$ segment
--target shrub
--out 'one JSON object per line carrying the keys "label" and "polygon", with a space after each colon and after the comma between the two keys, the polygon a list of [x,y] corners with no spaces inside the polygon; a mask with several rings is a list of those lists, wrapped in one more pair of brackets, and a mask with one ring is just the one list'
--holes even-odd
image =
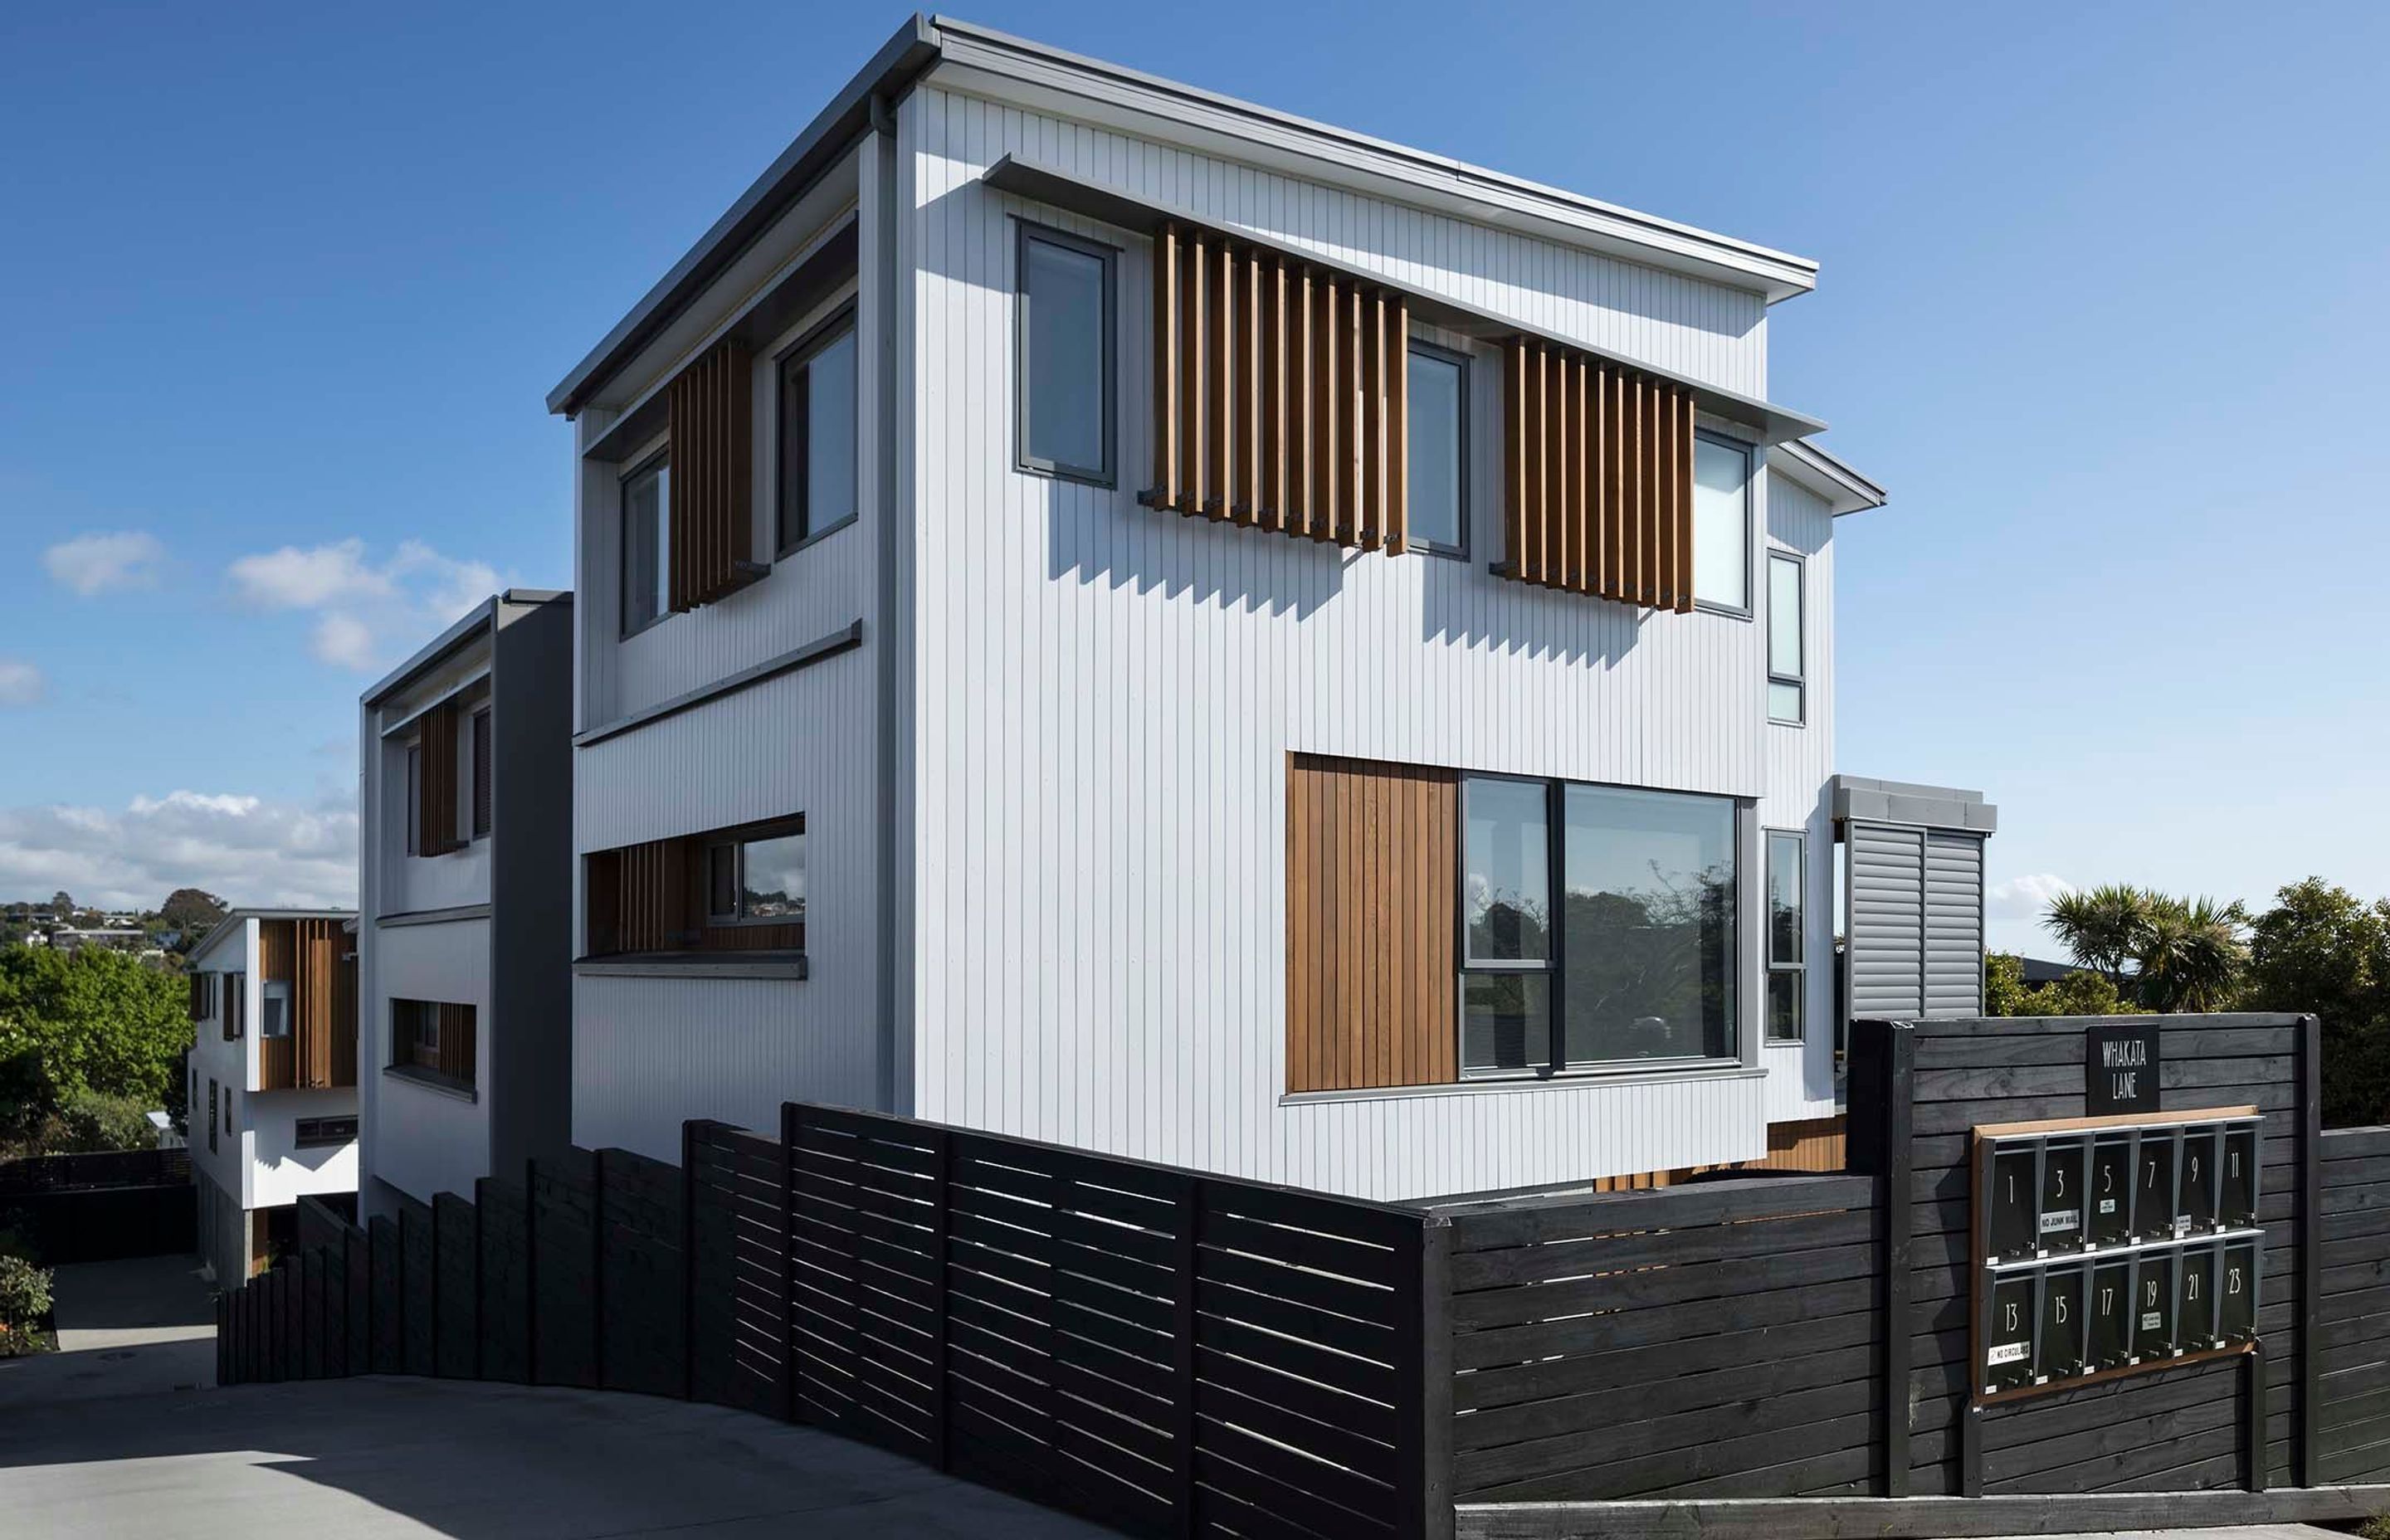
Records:
{"label": "shrub", "polygon": [[137,1098],[83,1090],[69,1095],[56,1116],[57,1142],[51,1145],[52,1152],[84,1152],[153,1148],[156,1143],[156,1131],[146,1116],[149,1108]]}
{"label": "shrub", "polygon": [[14,1329],[28,1329],[52,1308],[51,1273],[12,1254],[0,1253],[0,1326]]}

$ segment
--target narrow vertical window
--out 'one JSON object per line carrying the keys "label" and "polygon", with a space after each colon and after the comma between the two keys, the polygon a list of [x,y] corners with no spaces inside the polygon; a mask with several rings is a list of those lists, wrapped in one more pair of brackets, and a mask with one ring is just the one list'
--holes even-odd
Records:
{"label": "narrow vertical window", "polygon": [[208,1102],[208,1136],[210,1152],[218,1151],[219,1110],[219,1082],[212,1078],[209,1081]]}
{"label": "narrow vertical window", "polygon": [[1750,496],[1751,456],[1748,448],[1732,441],[1700,433],[1695,440],[1693,520],[1693,588],[1697,603],[1747,613],[1750,609]]}
{"label": "narrow vertical window", "polygon": [[1025,224],[1020,226],[1017,265],[1017,455],[1022,468],[1107,485],[1113,483],[1113,252],[1104,246]]}
{"label": "narrow vertical window", "polygon": [[1768,709],[1771,721],[1796,725],[1805,722],[1805,565],[1799,558],[1784,551],[1769,553],[1767,599]]}
{"label": "narrow vertical window", "polygon": [[490,707],[483,707],[473,713],[470,720],[470,740],[472,838],[485,838],[492,832],[494,806],[492,718]]}
{"label": "narrow vertical window", "polygon": [[663,617],[669,609],[667,584],[670,573],[669,463],[660,456],[643,464],[625,478],[622,485],[621,635],[626,638],[651,626]]}
{"label": "narrow vertical window", "polygon": [[852,520],[857,511],[856,340],[852,315],[842,318],[784,356],[779,367],[779,492],[776,552],[783,557],[808,538]]}
{"label": "narrow vertical window", "polygon": [[410,744],[405,751],[405,852],[409,857],[419,853],[421,847],[421,833],[419,814],[421,779],[421,751],[418,744]]}
{"label": "narrow vertical window", "polygon": [[1464,355],[1423,343],[1412,342],[1408,356],[1407,488],[1408,536],[1411,544],[1440,554],[1465,557],[1467,546],[1467,510],[1465,484],[1468,365]]}
{"label": "narrow vertical window", "polygon": [[1464,1073],[1545,1069],[1550,1063],[1551,977],[1548,794],[1546,783],[1480,778],[1464,783],[1462,885],[1463,966],[1461,1045]]}
{"label": "narrow vertical window", "polygon": [[1798,832],[1770,830],[1767,836],[1767,1035],[1770,1041],[1803,1041],[1805,1035],[1805,838]]}

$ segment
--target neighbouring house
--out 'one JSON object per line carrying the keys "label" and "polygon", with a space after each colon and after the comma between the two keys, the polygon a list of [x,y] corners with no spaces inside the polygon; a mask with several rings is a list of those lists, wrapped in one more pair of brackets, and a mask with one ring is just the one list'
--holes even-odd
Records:
{"label": "neighbouring house", "polygon": [[305,1195],[336,1199],[354,1192],[357,1183],[357,982],[350,911],[244,908],[233,910],[195,946],[186,963],[194,1043],[188,1057],[186,1137],[199,1202],[198,1233],[201,1259],[220,1284],[237,1283],[295,1240],[296,1202]]}
{"label": "neighbouring house", "polygon": [[1835,1136],[1839,1024],[1851,1010],[1963,1013],[1980,994],[1982,797],[1836,774],[1833,578],[1839,518],[1881,506],[1884,493],[1814,442],[1822,422],[1767,399],[1770,310],[1815,284],[1810,261],[945,19],[910,19],[549,396],[576,427],[572,1138],[673,1156],[685,1117],[770,1126],[784,1097],[861,1106],[1343,1192],[1387,1196],[1574,1181],[1761,1158]]}
{"label": "neighbouring house", "polygon": [[71,951],[90,947],[138,954],[150,946],[147,931],[137,928],[105,927],[84,929],[60,928],[49,932],[49,944],[61,950]]}
{"label": "neighbouring house", "polygon": [[521,1170],[525,1156],[560,1151],[569,1139],[571,932],[562,895],[571,873],[572,601],[570,594],[514,588],[488,598],[362,696],[359,918],[362,1081],[361,1207],[366,1215],[394,1213],[402,1195],[428,1202],[441,1190],[469,1194],[479,1175]]}

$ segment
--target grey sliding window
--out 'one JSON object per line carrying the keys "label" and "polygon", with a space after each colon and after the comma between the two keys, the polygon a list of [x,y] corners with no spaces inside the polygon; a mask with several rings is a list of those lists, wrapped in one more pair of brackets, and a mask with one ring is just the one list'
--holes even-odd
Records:
{"label": "grey sliding window", "polygon": [[1805,563],[1796,556],[1781,551],[1769,553],[1767,599],[1768,707],[1770,721],[1796,725],[1805,722]]}
{"label": "grey sliding window", "polygon": [[669,463],[661,455],[635,469],[622,483],[621,636],[629,637],[658,622],[669,610],[667,584],[670,573],[670,521]]}
{"label": "grey sliding window", "polygon": [[1114,258],[1111,248],[1025,223],[1019,226],[1016,352],[1018,463],[1022,468],[1110,486],[1114,481]]}
{"label": "grey sliding window", "polygon": [[1805,1038],[1805,839],[1801,833],[1773,830],[1767,835],[1767,1038],[1772,1041],[1802,1041]]}
{"label": "grey sliding window", "polygon": [[1465,557],[1467,547],[1466,457],[1468,362],[1464,355],[1415,340],[1408,351],[1407,498],[1408,538],[1413,545],[1440,554]]}
{"label": "grey sliding window", "polygon": [[857,513],[856,341],[852,314],[835,319],[786,354],[779,365],[778,501],[776,553],[785,556],[804,540],[851,521]]}

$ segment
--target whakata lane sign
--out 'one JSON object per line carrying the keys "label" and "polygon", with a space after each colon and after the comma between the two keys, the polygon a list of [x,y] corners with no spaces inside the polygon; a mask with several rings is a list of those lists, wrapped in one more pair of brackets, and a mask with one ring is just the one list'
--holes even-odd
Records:
{"label": "whakata lane sign", "polygon": [[2092,1116],[2159,1110],[2159,1035],[2156,1022],[2142,1023],[2102,1023],[2087,1031],[2087,1057],[2086,1111]]}

